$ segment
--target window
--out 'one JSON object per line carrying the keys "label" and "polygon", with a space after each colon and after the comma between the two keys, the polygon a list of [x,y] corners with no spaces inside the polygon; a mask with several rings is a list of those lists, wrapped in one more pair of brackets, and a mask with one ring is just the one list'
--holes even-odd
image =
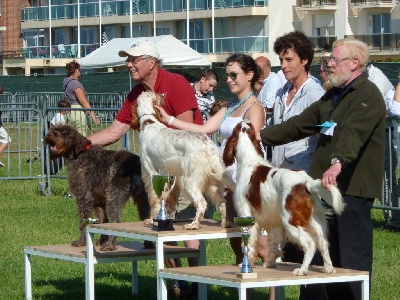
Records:
{"label": "window", "polygon": [[52,41],[53,45],[64,44],[65,44],[65,31],[62,29],[54,29],[53,32]]}
{"label": "window", "polygon": [[162,35],[166,35],[170,34],[170,28],[157,28],[156,31],[156,35],[158,36]]}
{"label": "window", "polygon": [[[81,40],[80,43],[83,44],[93,44],[95,35],[94,28],[88,27],[81,27],[80,32],[80,36]],[[78,39],[77,28],[74,28],[73,31],[73,37],[72,39],[74,44],[78,44]]]}
{"label": "window", "polygon": [[335,34],[335,28],[334,15],[314,15],[313,18],[313,36],[334,36]]}

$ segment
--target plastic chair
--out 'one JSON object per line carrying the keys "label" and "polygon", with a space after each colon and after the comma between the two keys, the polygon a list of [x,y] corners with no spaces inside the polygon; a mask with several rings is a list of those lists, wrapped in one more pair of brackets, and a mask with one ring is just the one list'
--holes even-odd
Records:
{"label": "plastic chair", "polygon": [[66,53],[64,44],[60,44],[57,46],[58,52],[58,57],[66,57]]}

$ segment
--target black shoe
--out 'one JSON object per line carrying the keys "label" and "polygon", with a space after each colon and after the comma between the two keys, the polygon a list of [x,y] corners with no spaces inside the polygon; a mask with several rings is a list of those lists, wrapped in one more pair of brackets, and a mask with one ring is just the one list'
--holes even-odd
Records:
{"label": "black shoe", "polygon": [[390,222],[383,225],[383,229],[390,231],[396,232],[400,232],[400,227],[390,223]]}

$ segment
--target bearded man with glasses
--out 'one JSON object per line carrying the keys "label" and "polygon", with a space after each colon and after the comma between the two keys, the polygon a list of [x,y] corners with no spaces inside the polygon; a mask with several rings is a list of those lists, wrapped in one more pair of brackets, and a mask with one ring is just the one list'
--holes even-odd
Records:
{"label": "bearded man with glasses", "polygon": [[[312,178],[320,178],[327,190],[334,184],[340,189],[345,203],[345,209],[341,215],[333,214],[329,223],[329,232],[330,256],[335,267],[367,271],[371,274],[372,268],[372,250],[373,224],[371,218],[371,210],[374,199],[380,197],[382,189],[384,158],[386,111],[382,95],[374,83],[368,80],[366,69],[369,57],[368,48],[364,42],[350,38],[335,41],[326,69],[329,81],[333,84],[333,88],[300,114],[278,125],[264,129],[260,133],[264,145],[279,145],[298,140],[318,133],[319,137],[310,172]],[[361,283],[354,282],[325,284],[327,299],[362,299]],[[301,295],[301,299],[326,299],[323,289],[314,287],[319,292],[314,294],[310,291]]]}

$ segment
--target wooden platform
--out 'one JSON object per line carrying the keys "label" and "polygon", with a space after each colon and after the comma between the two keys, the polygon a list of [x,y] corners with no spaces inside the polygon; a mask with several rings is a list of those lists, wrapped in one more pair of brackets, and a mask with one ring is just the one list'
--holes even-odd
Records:
{"label": "wooden platform", "polygon": [[[68,244],[54,245],[28,246],[24,248],[25,270],[25,299],[32,300],[31,256],[37,256],[63,260],[85,264],[87,269],[89,262],[94,264],[116,262],[132,262],[132,294],[138,294],[138,279],[137,262],[143,260],[156,260],[156,249],[144,249],[143,243],[136,241],[130,241],[128,242],[122,242],[118,243],[115,251],[100,251],[100,246],[95,246],[95,250],[93,259],[87,259],[87,247],[74,247]],[[164,245],[163,248],[165,258],[186,257],[199,257],[199,250],[176,246]],[[87,285],[94,286],[94,279],[85,271],[85,281]]]}
{"label": "wooden platform", "polygon": [[[337,268],[336,273],[330,274],[324,273],[323,268],[318,266],[310,266],[308,275],[304,276],[293,276],[292,271],[299,266],[298,264],[284,263],[279,263],[275,269],[264,268],[259,264],[252,270],[257,273],[257,278],[251,278],[245,279],[237,277],[236,273],[240,271],[237,265],[211,266],[186,267],[171,269],[164,269],[159,271],[159,275],[164,281],[164,285],[166,279],[174,279],[191,281],[206,284],[212,284],[237,288],[239,291],[239,299],[246,299],[246,294],[245,290],[249,288],[281,286],[322,283],[362,281],[363,299],[369,299],[369,276],[368,272]],[[204,294],[198,297],[206,297]]]}
{"label": "wooden platform", "polygon": [[[155,260],[155,249],[144,249],[143,243],[135,241],[130,241],[128,242],[123,242],[117,243],[116,250],[112,251],[100,251],[100,246],[95,246],[95,258],[99,259],[104,258],[130,258],[141,257]],[[59,245],[52,245],[30,246],[25,246],[25,252],[36,255],[47,257],[52,254],[56,256],[59,255],[65,257],[64,260],[68,260],[68,257],[86,259],[87,253],[87,246],[79,247],[75,247],[68,244],[61,244]],[[199,250],[182,247],[178,246],[164,245],[164,256],[169,257],[188,255],[184,257],[193,256],[198,256]]]}

